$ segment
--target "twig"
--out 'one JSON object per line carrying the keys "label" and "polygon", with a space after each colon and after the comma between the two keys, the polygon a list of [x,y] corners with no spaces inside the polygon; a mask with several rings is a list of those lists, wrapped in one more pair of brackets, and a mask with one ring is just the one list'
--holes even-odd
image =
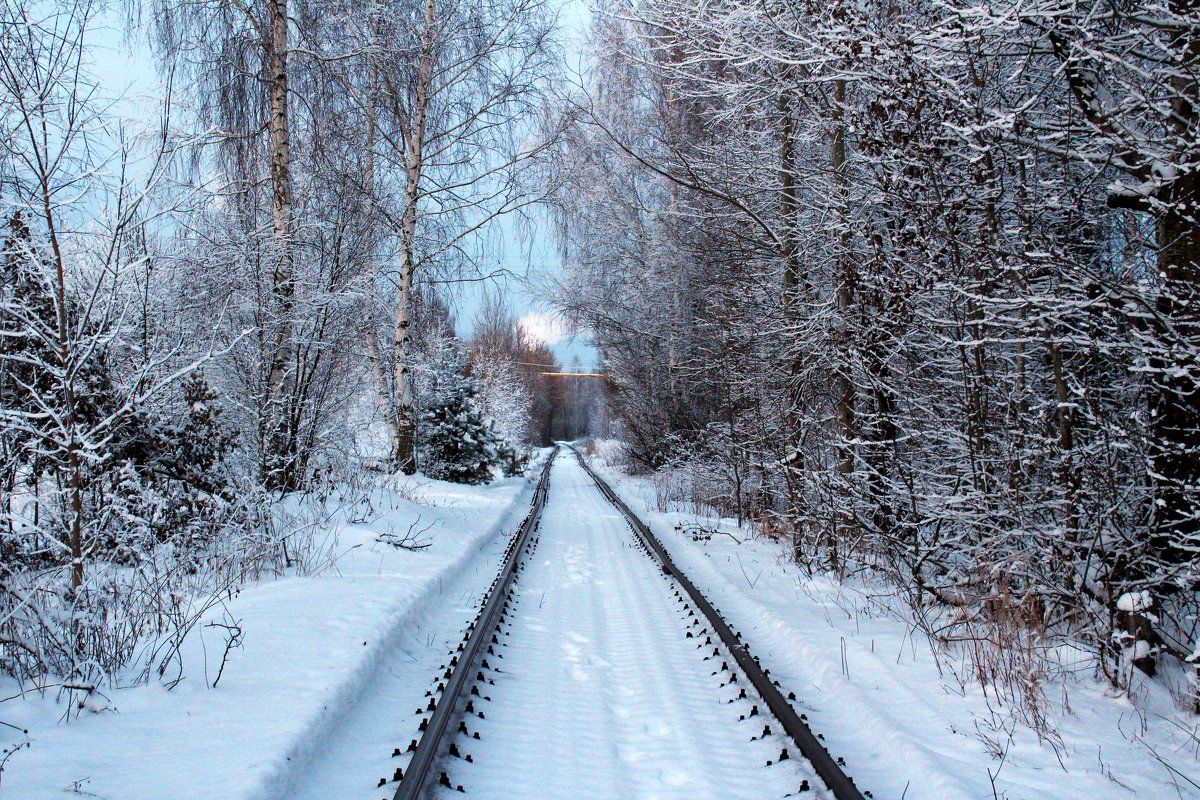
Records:
{"label": "twig", "polygon": [[379,535],[376,539],[377,542],[384,543],[400,549],[415,551],[425,549],[432,545],[432,541],[421,541],[420,537],[427,533],[435,526],[433,522],[419,530],[415,530],[421,519],[419,515],[416,520],[410,524],[407,532],[401,537],[390,531]]}
{"label": "twig", "polygon": [[1178,769],[1169,763],[1158,754],[1155,748],[1139,736],[1135,736],[1135,740],[1144,746],[1150,753],[1169,773],[1182,779],[1195,788],[1200,790],[1200,785]]}
{"label": "twig", "polygon": [[754,581],[751,581],[748,576],[740,559],[740,554],[735,554],[739,567],[751,590],[754,590],[757,582],[761,578],[762,570],[760,570]]}
{"label": "twig", "polygon": [[220,628],[226,631],[225,647],[216,678],[212,681],[211,688],[216,688],[222,676],[230,654],[233,649],[242,647],[243,631],[239,622],[222,622],[214,621],[209,623],[204,627],[215,628]]}

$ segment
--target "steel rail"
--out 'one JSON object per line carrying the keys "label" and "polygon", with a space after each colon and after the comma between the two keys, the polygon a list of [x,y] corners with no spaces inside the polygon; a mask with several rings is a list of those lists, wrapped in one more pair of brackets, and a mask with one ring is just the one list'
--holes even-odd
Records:
{"label": "steel rail", "polygon": [[532,532],[536,527],[545,503],[551,466],[559,449],[557,444],[547,459],[533,496],[531,508],[509,546],[504,564],[491,586],[489,595],[459,650],[456,664],[452,663],[452,670],[423,732],[394,796],[394,800],[418,800],[436,779],[433,773],[441,755],[443,739],[452,722],[459,714],[458,706],[463,689],[473,682],[477,673],[475,663],[486,640],[496,627],[505,597]]}
{"label": "steel rail", "polygon": [[671,559],[665,549],[649,528],[628,507],[609,485],[592,469],[579,450],[571,446],[572,451],[601,492],[625,517],[637,534],[655,555],[664,570],[682,586],[696,606],[701,610],[737,663],[804,757],[810,761],[818,775],[838,800],[865,800],[864,796],[785,698],[741,640],[740,634],[734,632],[719,613]]}

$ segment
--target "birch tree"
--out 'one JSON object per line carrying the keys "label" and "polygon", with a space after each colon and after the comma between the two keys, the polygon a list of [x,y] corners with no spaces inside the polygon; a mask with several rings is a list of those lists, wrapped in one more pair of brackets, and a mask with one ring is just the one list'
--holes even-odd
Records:
{"label": "birch tree", "polygon": [[372,30],[379,67],[371,69],[363,105],[370,109],[373,170],[378,181],[375,208],[388,235],[396,240],[395,257],[379,265],[378,282],[394,300],[390,314],[390,370],[381,369],[384,358],[377,339],[369,342],[377,389],[386,409],[395,467],[409,474],[417,468],[415,397],[412,370],[413,297],[420,278],[479,272],[489,225],[534,203],[539,197],[520,178],[554,135],[553,126],[539,128],[544,112],[540,101],[555,67],[555,13],[544,0],[427,0],[412,4],[382,4],[378,25]]}
{"label": "birch tree", "polygon": [[294,445],[289,445],[287,398],[295,379],[293,319],[297,289],[294,202],[292,183],[292,130],[289,113],[293,39],[288,0],[213,0],[201,2],[166,0],[148,5],[162,57],[168,65],[181,64],[192,73],[196,93],[207,100],[200,105],[201,119],[215,126],[214,133],[224,153],[225,168],[243,193],[252,188],[258,156],[254,143],[265,130],[271,204],[270,302],[264,322],[264,369],[257,426],[262,450],[262,481],[274,488],[294,487]]}

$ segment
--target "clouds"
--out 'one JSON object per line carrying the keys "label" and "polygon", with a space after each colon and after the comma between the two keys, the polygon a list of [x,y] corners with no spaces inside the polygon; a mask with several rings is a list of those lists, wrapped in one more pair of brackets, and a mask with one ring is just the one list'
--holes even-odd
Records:
{"label": "clouds", "polygon": [[539,311],[535,311],[527,314],[520,319],[518,325],[532,338],[547,345],[553,345],[565,341],[568,337],[567,331],[558,315]]}

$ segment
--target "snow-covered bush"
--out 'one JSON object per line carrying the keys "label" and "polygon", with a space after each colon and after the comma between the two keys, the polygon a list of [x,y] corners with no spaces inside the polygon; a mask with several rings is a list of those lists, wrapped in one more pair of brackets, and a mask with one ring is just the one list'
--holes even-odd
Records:
{"label": "snow-covered bush", "polygon": [[589,458],[611,467],[624,467],[628,461],[628,449],[624,442],[616,438],[592,438],[587,440],[584,446],[585,453]]}

